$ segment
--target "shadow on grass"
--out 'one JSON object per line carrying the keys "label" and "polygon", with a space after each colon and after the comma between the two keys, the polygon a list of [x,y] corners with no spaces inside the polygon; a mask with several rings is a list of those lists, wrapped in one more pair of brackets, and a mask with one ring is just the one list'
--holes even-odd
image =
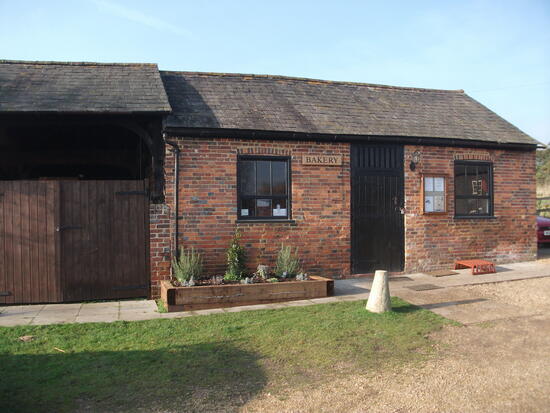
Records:
{"label": "shadow on grass", "polygon": [[113,411],[160,411],[164,408],[180,411],[228,411],[235,410],[264,388],[267,380],[263,369],[258,365],[258,355],[237,348],[230,343],[203,343],[187,346],[174,346],[162,350],[140,351],[109,351],[47,354],[0,354],[0,411],[13,412]]}
{"label": "shadow on grass", "polygon": [[405,314],[408,313],[412,313],[423,310],[422,309],[422,308],[412,304],[406,303],[404,301],[400,301],[400,302],[396,304],[397,303],[392,302],[392,311],[396,313],[401,313]]}

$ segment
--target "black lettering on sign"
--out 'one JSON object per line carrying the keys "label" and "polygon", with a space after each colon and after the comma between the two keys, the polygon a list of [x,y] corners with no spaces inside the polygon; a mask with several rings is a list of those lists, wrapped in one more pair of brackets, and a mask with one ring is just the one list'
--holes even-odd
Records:
{"label": "black lettering on sign", "polygon": [[334,166],[338,166],[342,165],[342,155],[314,155],[316,156],[308,155],[304,155],[302,158],[302,165],[311,165]]}

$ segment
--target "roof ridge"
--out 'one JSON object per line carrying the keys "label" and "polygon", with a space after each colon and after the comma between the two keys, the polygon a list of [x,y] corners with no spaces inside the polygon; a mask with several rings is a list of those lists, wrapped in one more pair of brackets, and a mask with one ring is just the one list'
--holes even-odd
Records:
{"label": "roof ridge", "polygon": [[18,60],[0,59],[0,64],[17,64],[40,65],[51,65],[74,66],[133,66],[149,66],[158,67],[157,63],[117,63],[113,62],[111,63],[89,62],[78,62],[56,61],[34,61]]}
{"label": "roof ridge", "polygon": [[343,85],[358,86],[387,89],[406,90],[423,92],[427,91],[449,93],[465,93],[463,89],[452,90],[448,89],[438,89],[398,86],[375,84],[361,82],[341,81],[336,81],[319,79],[298,77],[278,75],[260,74],[229,73],[217,72],[204,72],[182,71],[174,71],[160,70],[160,74],[167,73],[189,75],[227,77],[238,77],[281,80],[285,80],[300,81],[308,83],[317,83]]}

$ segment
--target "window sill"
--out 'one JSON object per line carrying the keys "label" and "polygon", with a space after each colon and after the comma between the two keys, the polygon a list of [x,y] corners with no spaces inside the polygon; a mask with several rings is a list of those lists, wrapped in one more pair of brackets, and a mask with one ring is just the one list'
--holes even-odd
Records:
{"label": "window sill", "polygon": [[473,215],[471,216],[454,216],[453,218],[458,220],[471,219],[496,219],[499,217],[495,216],[477,216]]}
{"label": "window sill", "polygon": [[285,224],[291,223],[295,223],[295,221],[291,219],[251,219],[241,220],[237,219],[235,223],[241,224],[250,223],[248,224],[265,223],[273,224],[282,223],[287,223]]}

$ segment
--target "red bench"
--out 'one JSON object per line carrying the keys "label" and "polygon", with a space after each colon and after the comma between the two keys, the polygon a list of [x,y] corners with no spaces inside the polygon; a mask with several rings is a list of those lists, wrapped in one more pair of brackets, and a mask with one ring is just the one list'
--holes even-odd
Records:
{"label": "red bench", "polygon": [[472,268],[472,274],[475,275],[485,274],[492,273],[496,273],[496,271],[494,263],[483,260],[475,259],[473,260],[461,260],[455,261],[455,269]]}

